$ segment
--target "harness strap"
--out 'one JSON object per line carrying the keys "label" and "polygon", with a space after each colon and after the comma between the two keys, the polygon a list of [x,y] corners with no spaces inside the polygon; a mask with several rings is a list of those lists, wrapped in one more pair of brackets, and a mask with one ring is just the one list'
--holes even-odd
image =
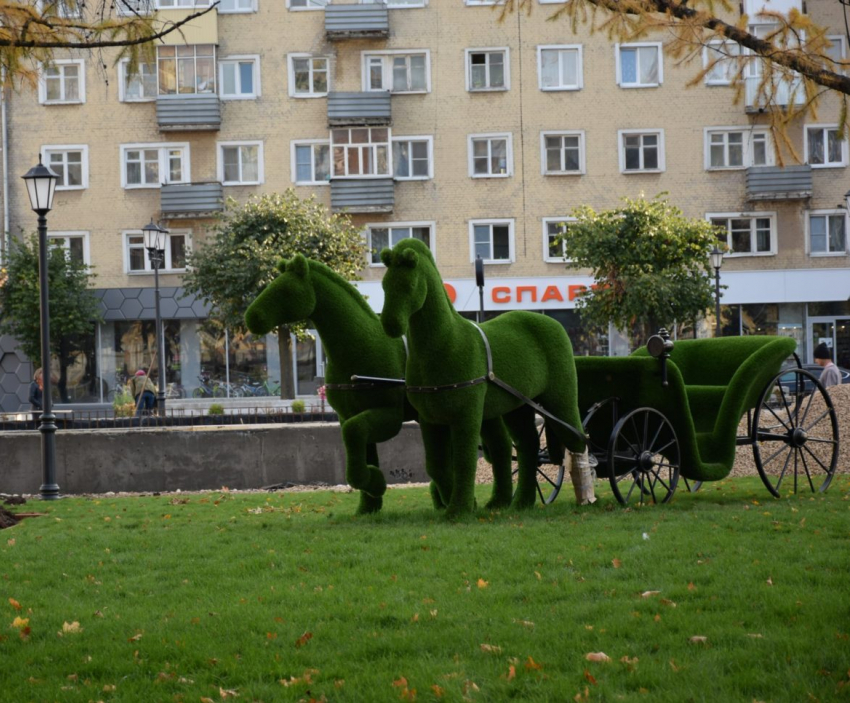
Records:
{"label": "harness strap", "polygon": [[345,391],[364,390],[368,390],[391,384],[403,384],[403,380],[393,379],[381,379],[381,381],[369,381],[350,383],[326,383],[325,388],[332,391],[341,390]]}

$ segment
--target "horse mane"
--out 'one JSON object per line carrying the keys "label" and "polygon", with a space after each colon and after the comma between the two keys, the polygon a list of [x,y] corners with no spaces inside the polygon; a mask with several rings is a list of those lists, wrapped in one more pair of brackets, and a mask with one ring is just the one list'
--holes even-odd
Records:
{"label": "horse mane", "polygon": [[335,286],[341,289],[360,306],[365,313],[379,323],[379,318],[369,305],[363,296],[357,289],[341,276],[326,265],[316,260],[308,259],[309,268],[312,275],[319,275]]}

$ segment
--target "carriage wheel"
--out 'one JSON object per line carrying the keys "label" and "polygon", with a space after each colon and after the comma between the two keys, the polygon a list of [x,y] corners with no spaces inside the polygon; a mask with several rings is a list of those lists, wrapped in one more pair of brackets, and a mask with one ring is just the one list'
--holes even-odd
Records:
{"label": "carriage wheel", "polygon": [[651,408],[639,408],[628,413],[616,424],[609,440],[607,458],[609,478],[614,495],[621,504],[653,502],[651,503],[666,503],[673,497],[679,477],[680,449],[675,430],[663,414]]}
{"label": "carriage wheel", "polygon": [[760,397],[752,430],[754,460],[761,478],[772,495],[779,498],[783,484],[787,487],[792,481],[794,494],[800,489],[823,493],[828,487],[834,474],[838,456],[839,440],[837,417],[829,394],[815,376],[805,369],[793,368],[778,374],[767,386]]}
{"label": "carriage wheel", "polygon": [[[565,462],[570,453],[565,453],[565,459],[559,464],[551,463],[546,445],[545,424],[540,426],[538,434],[539,447],[538,454],[538,462],[536,474],[538,497],[543,505],[551,504],[557,497],[562,487],[565,471]],[[512,481],[517,482],[518,468],[512,471]],[[513,460],[516,461],[516,455]],[[536,415],[535,418],[541,417]]]}
{"label": "carriage wheel", "polygon": [[593,405],[582,421],[582,427],[588,439],[588,451],[597,461],[596,474],[602,474],[606,472],[607,451],[606,436],[609,431],[602,428],[615,426],[618,420],[618,411],[619,397],[610,397]]}

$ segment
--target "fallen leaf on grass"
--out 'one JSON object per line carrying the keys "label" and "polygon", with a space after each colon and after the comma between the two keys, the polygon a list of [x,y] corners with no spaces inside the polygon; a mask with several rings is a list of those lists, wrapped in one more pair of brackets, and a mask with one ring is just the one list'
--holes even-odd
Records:
{"label": "fallen leaf on grass", "polygon": [[445,692],[443,688],[436,684],[430,686],[436,698],[442,698]]}
{"label": "fallen leaf on grass", "polygon": [[668,663],[675,673],[681,671],[680,667],[676,665],[675,661],[671,659]]}
{"label": "fallen leaf on grass", "polygon": [[748,633],[747,637],[759,639],[763,638],[763,636],[762,634],[754,633]]}
{"label": "fallen leaf on grass", "polygon": [[391,684],[395,687],[407,687],[408,683],[407,679],[405,677],[401,677],[395,681]]}
{"label": "fallen leaf on grass", "polygon": [[13,537],[12,539],[7,540],[7,545],[11,547],[14,546],[15,546],[16,541]]}
{"label": "fallen leaf on grass", "polygon": [[587,681],[593,685],[597,685],[597,681],[589,671],[585,669],[584,672],[584,677]]}
{"label": "fallen leaf on grass", "polygon": [[690,643],[699,644],[707,644],[707,637],[705,636],[692,636],[689,640]]}
{"label": "fallen leaf on grass", "polygon": [[299,648],[307,644],[308,641],[314,636],[310,631],[306,632],[296,640],[295,645],[296,648]]}
{"label": "fallen leaf on grass", "polygon": [[501,647],[489,644],[482,643],[480,646],[482,652],[488,653],[501,654],[502,650]]}
{"label": "fallen leaf on grass", "polygon": [[541,580],[542,578],[541,574],[537,571],[534,571],[535,577],[536,575],[537,580]]}
{"label": "fallen leaf on grass", "polygon": [[226,699],[232,697],[238,697],[239,693],[235,690],[231,689],[224,689],[220,687],[219,692],[222,699]]}
{"label": "fallen leaf on grass", "polygon": [[611,659],[608,655],[603,652],[590,652],[585,655],[585,659],[588,661],[597,662],[603,662],[607,663],[611,661]]}
{"label": "fallen leaf on grass", "polygon": [[489,582],[481,578],[479,578],[477,582],[477,585],[479,589],[483,589],[488,587],[489,586]]}
{"label": "fallen leaf on grass", "polygon": [[660,600],[661,603],[668,606],[672,608],[676,608],[677,604],[671,600],[664,598]]}
{"label": "fallen leaf on grass", "polygon": [[772,577],[769,577],[766,582],[769,586],[773,586],[774,585],[772,579]]}
{"label": "fallen leaf on grass", "polygon": [[128,642],[134,642],[138,641],[143,637],[143,633],[140,632],[128,639]]}
{"label": "fallen leaf on grass", "polygon": [[206,697],[201,697],[200,699],[200,703],[214,703],[213,699]]}
{"label": "fallen leaf on grass", "polygon": [[693,591],[696,590],[696,587],[693,582],[689,582],[687,588],[689,591]]}
{"label": "fallen leaf on grass", "polygon": [[10,604],[16,611],[20,611],[22,608],[21,604],[13,598],[9,597],[8,601]]}
{"label": "fallen leaf on grass", "polygon": [[660,594],[660,591],[654,590],[648,590],[640,594],[641,598],[647,598]]}
{"label": "fallen leaf on grass", "polygon": [[614,558],[611,563],[615,569],[619,569],[622,565],[622,563],[620,559],[616,558]]}
{"label": "fallen leaf on grass", "polygon": [[11,622],[11,627],[17,629],[22,630],[27,627],[29,622],[29,618],[22,618],[18,616]]}
{"label": "fallen leaf on grass", "polygon": [[522,626],[529,629],[534,629],[535,623],[530,621],[524,620],[514,619],[513,622]]}
{"label": "fallen leaf on grass", "polygon": [[510,665],[507,677],[508,682],[509,681],[513,680],[516,676],[516,668],[514,665]]}
{"label": "fallen leaf on grass", "polygon": [[639,660],[637,657],[631,658],[626,655],[622,657],[619,661],[627,666],[627,667],[632,668],[637,664]]}
{"label": "fallen leaf on grass", "polygon": [[81,627],[79,622],[75,621],[71,623],[65,622],[63,624],[62,633],[58,634],[77,634],[83,631],[83,628]]}
{"label": "fallen leaf on grass", "polygon": [[526,670],[530,671],[535,670],[542,670],[542,665],[534,661],[532,657],[528,656],[526,661],[524,665]]}
{"label": "fallen leaf on grass", "polygon": [[480,690],[476,683],[470,680],[466,680],[462,687],[462,691],[465,697],[470,691],[479,692]]}
{"label": "fallen leaf on grass", "polygon": [[418,622],[419,620],[419,613],[416,613],[412,616],[411,621],[412,622]]}

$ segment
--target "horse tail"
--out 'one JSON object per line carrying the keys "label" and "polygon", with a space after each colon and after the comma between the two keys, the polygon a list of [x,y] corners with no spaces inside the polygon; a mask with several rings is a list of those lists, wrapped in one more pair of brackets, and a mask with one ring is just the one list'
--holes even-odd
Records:
{"label": "horse tail", "polygon": [[564,461],[566,449],[565,445],[559,440],[557,434],[552,426],[552,421],[547,419],[544,424],[544,428],[547,450],[549,458],[549,463],[556,464],[560,464]]}

